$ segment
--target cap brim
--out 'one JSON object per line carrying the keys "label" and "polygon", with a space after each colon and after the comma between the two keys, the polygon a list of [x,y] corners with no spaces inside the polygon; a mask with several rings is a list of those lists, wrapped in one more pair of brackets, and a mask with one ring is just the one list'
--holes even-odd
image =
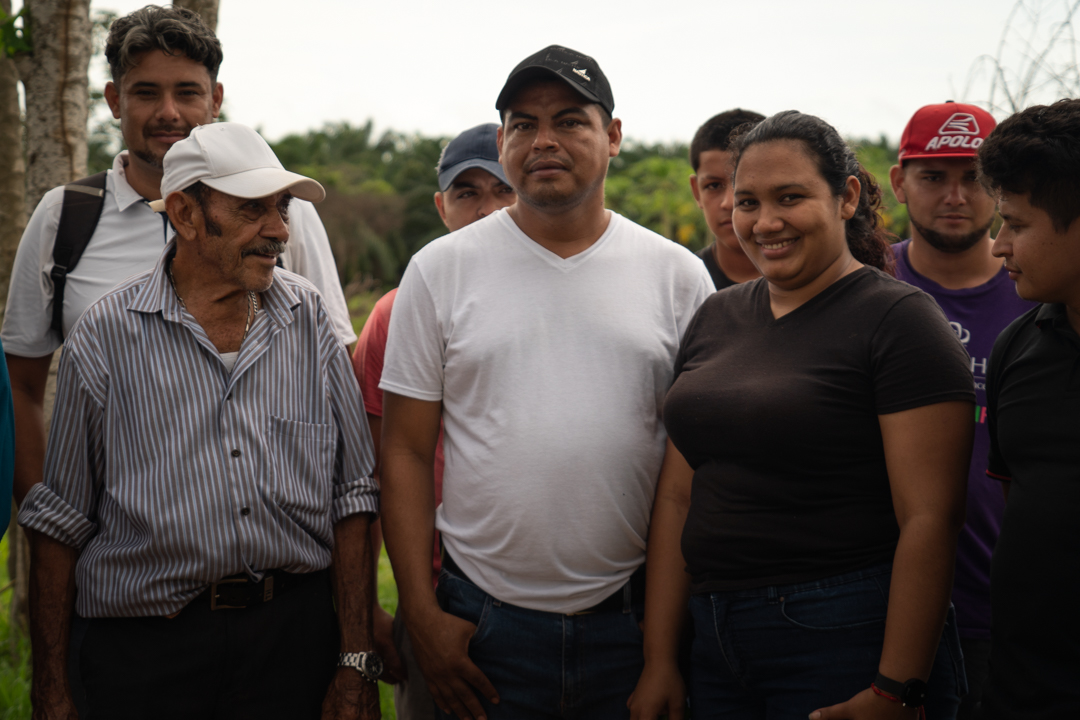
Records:
{"label": "cap brim", "polygon": [[576,82],[545,66],[529,66],[520,70],[507,80],[496,101],[496,109],[501,111],[506,108],[523,83],[539,78],[556,78],[564,82],[589,101],[598,104],[603,104],[599,97]]}
{"label": "cap brim", "polygon": [[483,158],[470,158],[454,165],[438,174],[438,182],[440,191],[445,192],[460,174],[472,168],[479,168],[488,172],[504,183],[509,185],[502,167],[499,162]]}
{"label": "cap brim", "polygon": [[321,202],[326,196],[324,188],[316,181],[301,175],[280,168],[262,167],[237,173],[223,177],[202,179],[203,184],[215,190],[236,197],[248,199],[266,197],[288,189],[294,197],[316,203]]}
{"label": "cap brim", "polygon": [[944,159],[959,158],[963,158],[975,160],[978,153],[920,153],[906,155],[898,159],[901,165],[906,161],[918,159],[931,159],[940,158]]}

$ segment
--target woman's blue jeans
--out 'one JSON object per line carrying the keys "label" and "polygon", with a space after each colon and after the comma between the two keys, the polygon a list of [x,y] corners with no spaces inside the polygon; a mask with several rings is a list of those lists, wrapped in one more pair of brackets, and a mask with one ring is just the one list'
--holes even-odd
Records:
{"label": "woman's blue jeans", "polygon": [[[813,710],[841,703],[868,688],[876,676],[882,649],[892,566],[886,564],[818,581],[742,591],[694,595],[689,601],[695,629],[690,682],[690,702],[694,720],[721,718],[725,720],[804,720]],[[967,689],[954,612],[951,606],[928,685],[927,720],[952,720]]]}

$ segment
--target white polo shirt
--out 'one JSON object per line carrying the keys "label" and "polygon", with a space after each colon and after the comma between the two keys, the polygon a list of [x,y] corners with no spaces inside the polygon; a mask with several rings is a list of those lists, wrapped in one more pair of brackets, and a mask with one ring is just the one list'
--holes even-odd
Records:
{"label": "white polo shirt", "polygon": [[[116,157],[107,178],[105,203],[97,227],[77,266],[68,276],[64,297],[63,325],[65,338],[86,308],[126,278],[153,269],[173,231],[163,214],[155,213],[126,180],[127,150]],[[22,357],[40,357],[50,354],[61,345],[61,338],[51,330],[53,285],[50,275],[53,264],[52,256],[64,194],[62,185],[45,194],[29,221],[15,256],[1,337],[5,352]],[[356,341],[326,233],[312,204],[296,199],[290,205],[290,239],[282,259],[284,267],[309,279],[323,296],[338,336],[346,346]]]}

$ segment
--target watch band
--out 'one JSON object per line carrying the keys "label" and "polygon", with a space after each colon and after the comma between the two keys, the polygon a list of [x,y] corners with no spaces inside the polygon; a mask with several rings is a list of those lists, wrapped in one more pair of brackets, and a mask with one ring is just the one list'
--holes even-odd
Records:
{"label": "watch band", "polygon": [[926,683],[918,678],[913,678],[903,683],[887,677],[879,672],[873,684],[876,688],[889,695],[893,696],[906,707],[913,708],[920,708],[924,705],[926,694]]}
{"label": "watch band", "polygon": [[879,672],[873,684],[881,690],[899,699],[903,693],[904,687],[904,683],[889,678]]}
{"label": "watch band", "polygon": [[355,669],[366,679],[372,682],[377,682],[383,671],[383,664],[381,659],[375,652],[344,652],[339,654],[338,667],[349,667]]}

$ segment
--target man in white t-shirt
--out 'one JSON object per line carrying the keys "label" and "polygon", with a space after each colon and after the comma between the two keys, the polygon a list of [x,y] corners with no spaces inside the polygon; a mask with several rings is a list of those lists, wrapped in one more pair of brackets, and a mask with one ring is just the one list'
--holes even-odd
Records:
{"label": "man in white t-shirt", "polygon": [[[219,39],[191,11],[170,7],[149,6],[114,21],[105,49],[114,80],[106,85],[105,96],[122,129],[127,150],[119,154],[105,180],[103,211],[80,261],[67,276],[63,295],[62,332],[51,328],[54,298],[53,253],[65,192],[63,186],[48,191],[35,210],[21,240],[14,262],[2,334],[11,379],[18,434],[15,479],[15,499],[20,502],[35,482],[41,481],[45,444],[43,413],[45,388],[52,356],[86,308],[124,279],[153,268],[173,233],[165,215],[152,212],[148,202],[161,198],[162,158],[171,145],[187,136],[194,126],[213,122],[219,113],[224,90],[216,78],[222,55]],[[282,258],[283,267],[307,278],[321,291],[339,339],[348,346],[356,341],[326,235],[313,205],[300,200],[292,205],[289,248]]]}
{"label": "man in white t-shirt", "polygon": [[[640,618],[648,521],[666,436],[660,413],[682,332],[713,286],[704,265],[689,251],[603,208],[607,160],[618,153],[622,137],[608,81],[592,57],[554,45],[526,59],[512,71],[496,103],[503,122],[498,134],[501,164],[520,202],[427,245],[409,264],[397,296],[380,387],[385,391],[382,465],[384,533],[399,589],[400,606],[421,666],[440,710],[463,718],[622,717],[642,665]],[[431,467],[441,419],[445,423],[443,501],[436,514]],[[428,574],[434,525],[441,533],[446,552],[436,594]]]}

